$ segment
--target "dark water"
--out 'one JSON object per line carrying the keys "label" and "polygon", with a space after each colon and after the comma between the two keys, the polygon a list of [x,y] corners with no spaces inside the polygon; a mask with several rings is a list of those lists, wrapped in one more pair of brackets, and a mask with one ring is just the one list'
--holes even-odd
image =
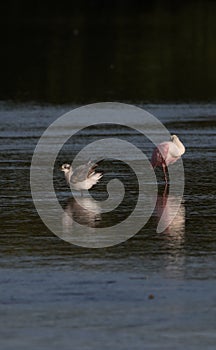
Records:
{"label": "dark water", "polygon": [[183,101],[215,101],[216,61],[215,39],[216,35],[216,5],[214,1],[170,1],[166,0],[144,1],[104,1],[90,0],[72,1],[58,4],[57,8],[50,0],[42,5],[31,6],[28,1],[4,3],[0,12],[1,44],[0,66],[1,70],[0,100],[34,101],[56,103],[82,103],[100,101],[131,101],[158,102]]}
{"label": "dark water", "polygon": [[[171,225],[161,234],[156,234],[156,226],[167,197],[163,197],[164,185],[160,185],[156,209],[146,226],[136,236],[124,243],[114,247],[101,249],[87,249],[74,246],[60,239],[49,231],[40,220],[32,202],[29,183],[29,170],[34,147],[45,128],[64,112],[70,110],[73,106],[60,107],[31,105],[11,105],[3,102],[0,107],[0,128],[1,150],[0,160],[1,176],[1,188],[0,283],[1,294],[0,303],[1,322],[0,335],[2,349],[56,349],[60,346],[65,349],[154,349],[204,349],[214,349],[216,343],[215,330],[216,308],[216,277],[215,164],[215,126],[216,104],[147,105],[142,106],[161,120],[171,133],[179,135],[186,147],[186,152],[183,157],[185,170],[185,193],[179,212]],[[66,206],[70,195],[61,172],[54,172],[55,186],[59,200]],[[75,151],[99,131],[92,129],[73,146]],[[69,161],[73,154],[66,151],[59,155],[59,161]],[[172,213],[176,198],[171,198],[167,208],[167,217]],[[132,204],[129,197],[121,209],[123,213]],[[96,197],[103,193],[103,188],[99,186]],[[149,157],[152,148],[147,149]],[[113,218],[107,217],[108,222]]]}

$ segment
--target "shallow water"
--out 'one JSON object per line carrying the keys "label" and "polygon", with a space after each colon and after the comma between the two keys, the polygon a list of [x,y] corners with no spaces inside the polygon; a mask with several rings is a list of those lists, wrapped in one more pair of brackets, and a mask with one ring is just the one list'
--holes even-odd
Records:
{"label": "shallow water", "polygon": [[[180,136],[187,150],[183,157],[185,172],[185,193],[179,212],[170,226],[161,234],[156,233],[157,224],[166,201],[167,219],[172,213],[176,199],[171,197],[167,204],[162,181],[160,184],[156,207],[152,216],[144,228],[135,236],[126,242],[111,248],[97,249],[90,249],[74,246],[60,239],[48,230],[41,221],[32,202],[29,181],[29,169],[34,148],[42,133],[55,119],[75,106],[61,106],[10,105],[3,102],[0,106],[0,145],[1,191],[0,280],[1,298],[0,302],[1,322],[0,336],[2,349],[39,349],[57,349],[60,345],[65,349],[73,348],[78,349],[99,349],[103,348],[134,349],[169,349],[186,347],[192,349],[215,348],[215,320],[216,302],[215,285],[216,272],[215,172],[215,164],[216,104],[204,105],[147,105],[141,106],[157,117],[171,132]],[[70,161],[85,142],[101,136],[101,130],[92,129],[85,132],[84,137],[77,138],[72,150],[67,144],[59,155],[54,173],[54,184],[58,198],[64,209],[70,203],[70,193],[65,183],[62,172],[57,171],[62,161]],[[114,175],[119,170],[130,192],[115,215],[103,217],[107,225],[113,220],[121,220],[133,206],[133,198],[136,194],[136,188],[133,184],[133,174],[128,174],[128,169],[117,163],[114,169]],[[123,129],[117,131],[140,146],[142,140]],[[92,192],[96,199],[104,196],[104,188],[102,183]],[[151,145],[146,144],[147,155],[151,154]],[[104,130],[109,136],[114,130]],[[84,215],[84,220],[95,220]],[[110,170],[110,162],[104,165]],[[162,179],[160,171],[157,178]],[[107,181],[112,177],[107,176]]]}

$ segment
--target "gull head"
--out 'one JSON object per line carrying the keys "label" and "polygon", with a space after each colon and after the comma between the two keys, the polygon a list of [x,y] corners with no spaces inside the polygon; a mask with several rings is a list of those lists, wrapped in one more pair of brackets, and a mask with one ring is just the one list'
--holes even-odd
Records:
{"label": "gull head", "polygon": [[71,169],[71,165],[69,164],[63,164],[60,169],[62,172],[63,170],[65,174],[69,172]]}

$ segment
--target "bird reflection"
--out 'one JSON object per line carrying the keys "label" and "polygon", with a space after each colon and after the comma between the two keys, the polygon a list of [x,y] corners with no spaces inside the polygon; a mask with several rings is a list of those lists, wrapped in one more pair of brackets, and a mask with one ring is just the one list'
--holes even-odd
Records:
{"label": "bird reflection", "polygon": [[78,202],[72,197],[67,200],[67,202],[66,207],[65,207],[62,219],[63,228],[64,232],[68,232],[67,233],[71,232],[71,230],[75,222],[81,225],[84,225],[89,227],[90,228],[94,228],[97,226],[101,219],[101,209],[99,205],[96,201],[91,198],[87,198],[81,197]]}
{"label": "bird reflection", "polygon": [[183,238],[185,230],[185,209],[183,201],[178,209],[179,204],[179,200],[177,200],[177,197],[172,195],[168,195],[168,189],[167,191],[168,186],[166,185],[162,194],[158,194],[155,210],[155,214],[157,219],[157,225],[161,219],[161,223],[165,229],[163,232],[172,236],[176,238]]}

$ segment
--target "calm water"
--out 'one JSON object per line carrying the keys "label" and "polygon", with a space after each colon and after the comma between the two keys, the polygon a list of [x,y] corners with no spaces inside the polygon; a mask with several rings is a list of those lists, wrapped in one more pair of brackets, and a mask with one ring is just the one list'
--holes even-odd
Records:
{"label": "calm water", "polygon": [[[123,244],[110,248],[96,250],[77,247],[66,242],[51,233],[40,220],[32,202],[29,183],[29,169],[34,148],[39,138],[48,125],[64,112],[69,111],[73,106],[62,107],[26,105],[10,105],[3,102],[0,106],[0,125],[1,151],[0,155],[1,185],[0,285],[1,292],[0,305],[1,321],[0,336],[2,349],[59,349],[59,345],[66,349],[155,349],[201,349],[205,346],[209,349],[215,349],[216,340],[215,331],[216,307],[216,277],[215,164],[216,104],[204,105],[144,105],[143,107],[161,120],[171,133],[179,135],[185,145],[187,150],[183,158],[184,162],[186,180],[184,197],[179,211],[173,223],[161,234],[156,234],[156,227],[167,196],[163,196],[164,188],[160,183],[156,208],[146,227],[134,237]],[[89,129],[85,135],[74,140],[73,149],[65,147],[58,157],[54,174],[54,182],[57,195],[63,207],[70,212],[75,210],[62,174],[57,169],[62,161],[71,161],[76,152],[88,141],[100,136],[100,130]],[[116,163],[112,175],[117,175],[119,168],[129,191],[120,210],[113,217],[108,216],[104,219],[110,224],[112,220],[120,220],[134,204],[132,200],[137,191],[131,184],[133,178],[122,165]],[[123,129],[117,131],[140,145],[140,139]],[[167,208],[167,218],[171,214],[175,203],[175,198],[170,198]],[[96,199],[104,195],[104,188],[102,183],[95,192]],[[146,149],[149,156],[152,150],[150,144]],[[91,223],[92,216],[84,219]],[[114,130],[108,130],[107,134],[112,134]],[[110,171],[110,164],[105,165]],[[151,293],[155,298],[148,298]]]}

